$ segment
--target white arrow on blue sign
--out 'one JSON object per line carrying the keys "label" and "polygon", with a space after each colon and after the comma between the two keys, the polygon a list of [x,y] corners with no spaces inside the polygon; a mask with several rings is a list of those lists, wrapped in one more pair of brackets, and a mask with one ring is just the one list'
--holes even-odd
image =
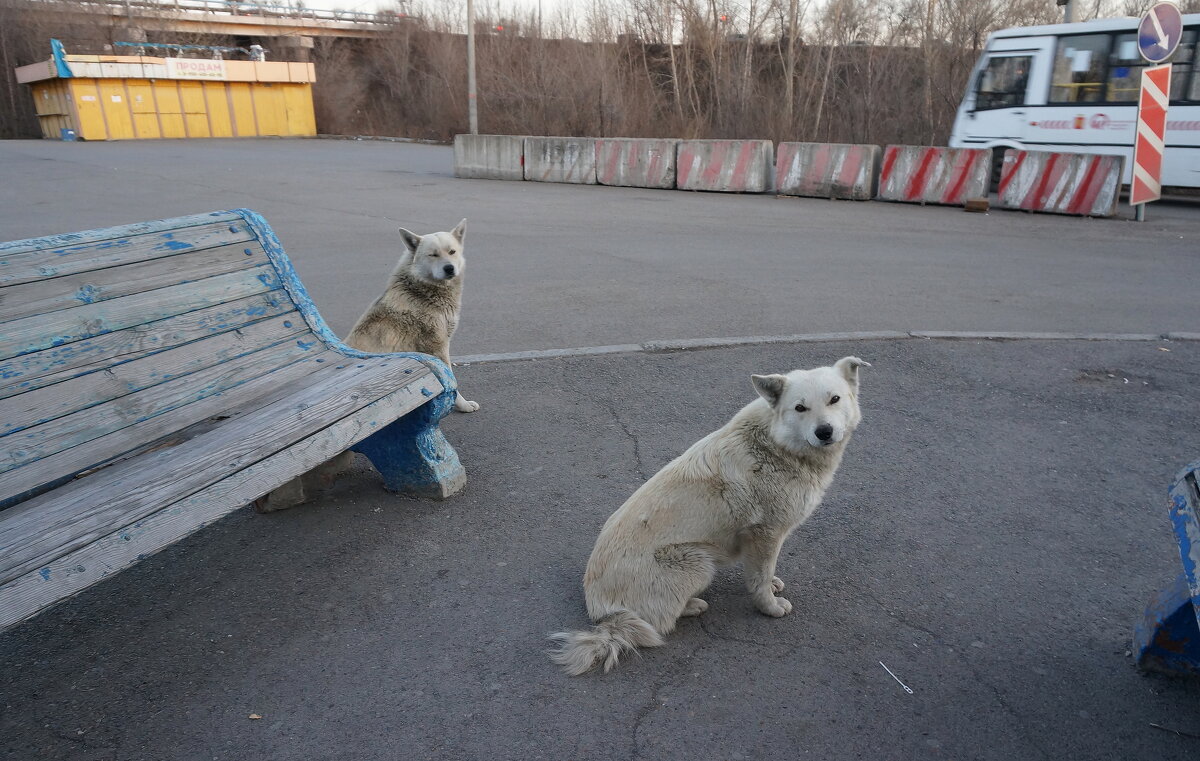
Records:
{"label": "white arrow on blue sign", "polygon": [[1154,64],[1163,63],[1173,55],[1181,40],[1183,28],[1182,16],[1177,6],[1168,2],[1160,2],[1153,6],[1141,20],[1138,32],[1138,47],[1143,58]]}

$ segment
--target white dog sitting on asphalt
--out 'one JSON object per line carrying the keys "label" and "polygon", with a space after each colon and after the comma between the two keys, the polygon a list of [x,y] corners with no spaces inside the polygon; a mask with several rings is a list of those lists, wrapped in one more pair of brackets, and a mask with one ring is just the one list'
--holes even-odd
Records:
{"label": "white dog sitting on asphalt", "polygon": [[774,571],[783,540],[815,511],[830,484],[853,431],[860,422],[858,369],[869,364],[853,356],[840,359],[832,366],[777,375],[750,376],[759,397],[745,406],[724,426],[700,440],[643,484],[605,523],[586,567],[584,587],[588,613],[595,625],[590,631],[560,632],[551,636],[560,645],[551,658],[572,675],[583,674],[601,663],[608,672],[624,651],[661,645],[680,617],[700,615],[709,605],[697,596],[710,584],[718,565],[742,560],[747,588],[757,608],[767,616],[781,617],[793,610],[790,601],[778,595],[785,587]]}

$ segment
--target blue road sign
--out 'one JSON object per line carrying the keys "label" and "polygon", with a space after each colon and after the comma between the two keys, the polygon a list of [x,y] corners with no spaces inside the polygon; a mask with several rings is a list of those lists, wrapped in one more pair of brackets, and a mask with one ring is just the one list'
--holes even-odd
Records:
{"label": "blue road sign", "polygon": [[1138,46],[1142,57],[1152,64],[1159,64],[1165,62],[1173,55],[1181,40],[1183,28],[1182,17],[1178,8],[1173,3],[1161,2],[1153,6],[1141,20],[1138,32]]}

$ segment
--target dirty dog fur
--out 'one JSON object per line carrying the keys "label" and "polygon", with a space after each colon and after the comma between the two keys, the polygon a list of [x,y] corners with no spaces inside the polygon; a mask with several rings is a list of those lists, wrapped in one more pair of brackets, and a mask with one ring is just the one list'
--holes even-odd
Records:
{"label": "dirty dog fur", "polygon": [[[360,351],[382,353],[416,351],[436,356],[450,367],[449,342],[458,324],[465,262],[463,256],[466,218],[451,231],[419,236],[403,228],[399,230],[405,248],[383,294],[377,298],[359,319],[345,340],[346,344]],[[344,452],[258,499],[255,504],[259,512],[269,512],[287,508],[304,502],[315,492],[332,484],[337,476],[351,467],[353,454]],[[472,413],[480,408],[477,402],[466,400],[459,394],[455,400],[455,410]]]}
{"label": "dirty dog fur", "polygon": [[856,357],[845,357],[830,367],[750,377],[759,397],[745,406],[726,425],[697,442],[640,487],[605,523],[589,560],[583,582],[589,617],[597,624],[588,631],[560,632],[550,637],[560,645],[550,656],[571,675],[582,674],[601,664],[607,673],[626,650],[663,645],[663,636],[673,630],[679,617],[703,614],[709,605],[697,596],[711,583],[717,565],[742,561],[748,592],[760,612],[778,618],[793,610],[790,601],[778,595],[785,587],[774,571],[783,540],[813,513],[831,482],[852,433],[860,421],[858,369],[866,363]]}
{"label": "dirty dog fur", "polygon": [[[450,366],[449,343],[458,325],[465,264],[463,254],[466,218],[451,231],[419,236],[403,228],[399,231],[406,248],[390,277],[387,288],[357,321],[344,343],[363,352],[419,352],[434,355]],[[478,410],[479,404],[457,395],[454,409],[466,413]]]}

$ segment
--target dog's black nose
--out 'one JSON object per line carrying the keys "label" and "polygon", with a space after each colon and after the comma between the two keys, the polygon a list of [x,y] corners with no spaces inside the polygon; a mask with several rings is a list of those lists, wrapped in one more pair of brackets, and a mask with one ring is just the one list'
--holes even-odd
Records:
{"label": "dog's black nose", "polygon": [[455,273],[455,266],[448,264],[443,267],[444,273],[448,276],[453,276]]}
{"label": "dog's black nose", "polygon": [[829,424],[822,424],[815,429],[814,434],[821,441],[828,441],[832,438],[833,432],[833,427]]}

